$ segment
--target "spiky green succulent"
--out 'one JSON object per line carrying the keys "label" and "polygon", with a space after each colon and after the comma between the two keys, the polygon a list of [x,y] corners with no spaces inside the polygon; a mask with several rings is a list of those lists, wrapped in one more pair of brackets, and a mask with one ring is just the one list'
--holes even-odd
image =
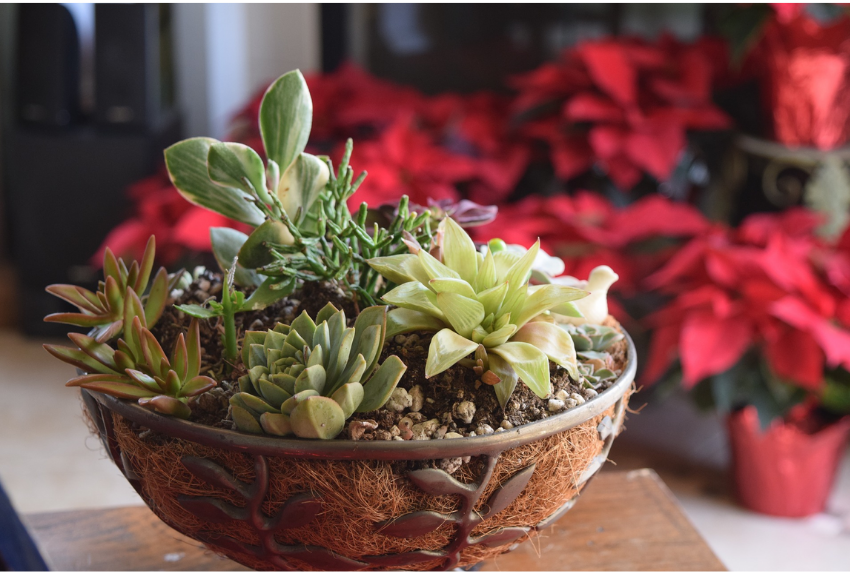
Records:
{"label": "spiky green succulent", "polygon": [[[116,258],[109,248],[105,249],[103,262],[104,280],[100,282],[96,293],[78,286],[63,284],[55,284],[45,288],[48,292],[76,306],[80,313],[54,313],[43,318],[47,322],[62,323],[91,328],[90,335],[99,342],[105,342],[121,334],[124,329],[125,323],[123,315],[125,299],[130,290],[141,297],[147,288],[155,257],[155,238],[150,236],[141,263],[133,261],[129,268],[122,259]],[[169,281],[166,269],[160,268],[155,277],[148,295],[144,297],[144,311],[147,322],[152,325],[158,320],[164,308],[169,290]]]}
{"label": "spiky green succulent", "polygon": [[280,324],[265,332],[246,331],[242,349],[242,359],[249,372],[239,379],[240,391],[231,398],[231,415],[238,429],[249,432],[284,436],[293,433],[299,437],[332,439],[342,431],[346,419],[356,411],[371,411],[384,406],[407,367],[397,356],[391,356],[378,367],[378,361],[386,332],[387,306],[369,307],[358,315],[354,327],[346,327],[346,314],[329,303],[318,313],[315,323],[305,311],[289,325]]}
{"label": "spiky green succulent", "polygon": [[611,327],[589,324],[577,326],[569,324],[562,324],[558,326],[566,331],[572,339],[577,352],[578,364],[578,373],[581,381],[587,388],[595,388],[604,382],[616,379],[617,373],[612,368],[612,359],[610,354],[606,351],[615,343],[623,339],[623,334]]}
{"label": "spiky green succulent", "polygon": [[544,313],[586,296],[587,292],[575,288],[558,285],[528,286],[531,268],[539,248],[539,241],[522,256],[506,251],[479,253],[469,235],[453,219],[447,218],[441,224],[438,234],[443,234],[439,260],[421,248],[415,253],[369,259],[368,263],[387,279],[400,285],[383,296],[384,301],[398,307],[388,314],[388,335],[414,331],[434,331],[426,364],[426,377],[434,376],[466,358],[480,346],[486,349],[488,368],[503,381],[496,385],[497,395],[504,406],[518,380],[522,379],[541,399],[549,393],[549,359],[573,372],[576,367],[576,355],[570,335],[552,323],[540,319]]}
{"label": "spiky green succulent", "polygon": [[45,349],[59,359],[75,366],[88,373],[69,380],[65,386],[77,386],[122,398],[137,399],[139,405],[165,414],[188,418],[191,412],[187,403],[189,398],[205,392],[218,385],[212,378],[200,375],[200,341],[198,320],[193,320],[190,325],[187,339],[180,333],[169,360],[159,343],[147,328],[141,302],[134,292],[129,291],[125,304],[124,320],[131,324],[117,342],[118,350],[89,336],[77,333],[67,334],[77,348],[71,348],[46,344]]}

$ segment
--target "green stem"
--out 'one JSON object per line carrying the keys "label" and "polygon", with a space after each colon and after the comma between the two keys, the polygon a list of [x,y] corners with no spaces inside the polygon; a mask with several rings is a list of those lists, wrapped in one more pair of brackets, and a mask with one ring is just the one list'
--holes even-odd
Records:
{"label": "green stem", "polygon": [[235,362],[237,357],[236,331],[234,319],[235,315],[229,286],[226,279],[223,285],[222,296],[223,319],[225,327],[224,337],[225,353],[231,368]]}

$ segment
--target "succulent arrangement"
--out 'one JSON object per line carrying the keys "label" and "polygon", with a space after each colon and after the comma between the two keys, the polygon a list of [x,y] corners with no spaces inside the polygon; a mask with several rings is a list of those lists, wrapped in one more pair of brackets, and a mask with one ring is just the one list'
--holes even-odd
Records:
{"label": "succulent arrangement", "polygon": [[[247,146],[204,138],[188,139],[165,150],[170,179],[187,200],[251,226],[250,234],[223,228],[211,229],[212,248],[221,271],[221,289],[200,304],[175,299],[194,280],[186,273],[170,275],[160,268],[151,282],[156,245],[151,237],[141,262],[126,263],[105,250],[103,279],[95,293],[72,285],[50,286],[48,291],[75,305],[81,312],[50,315],[45,319],[90,328],[89,334],[69,333],[74,347],[44,346],[53,355],[83,372],[66,384],[137,401],[142,406],[162,414],[192,419],[194,400],[210,390],[227,398],[227,416],[236,431],[274,436],[327,439],[339,437],[350,418],[390,406],[400,412],[414,393],[421,404],[426,381],[454,368],[467,369],[505,408],[520,380],[539,398],[558,401],[550,384],[554,370],[589,395],[619,375],[608,349],[624,337],[617,330],[588,321],[579,303],[589,292],[549,277],[535,262],[543,256],[538,243],[526,250],[495,240],[479,249],[459,221],[477,225],[492,218],[492,210],[472,204],[412,207],[405,198],[393,208],[370,209],[364,202],[352,213],[348,203],[367,173],[355,177],[349,162],[354,146],[350,140],[337,170],[328,158],[305,153],[312,120],[312,102],[302,75],[296,71],[282,76],[268,90],[259,111],[265,158]],[[306,311],[288,319],[273,313],[278,301],[296,295],[310,282],[331,283],[355,310],[351,316],[330,301],[313,316]],[[409,356],[386,354],[387,341],[404,339],[430,335],[422,380],[409,393],[398,386],[409,366]],[[157,322],[166,310],[172,324],[185,324],[168,355],[158,339]],[[256,332],[238,315],[265,312],[277,322]]]}

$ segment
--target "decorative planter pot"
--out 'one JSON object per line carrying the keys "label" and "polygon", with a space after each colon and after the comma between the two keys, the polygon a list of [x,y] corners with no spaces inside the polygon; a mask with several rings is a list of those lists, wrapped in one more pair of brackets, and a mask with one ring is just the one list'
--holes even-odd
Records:
{"label": "decorative planter pot", "polygon": [[808,434],[791,424],[780,422],[773,423],[764,433],[760,429],[756,409],[750,406],[730,414],[727,421],[731,447],[735,488],[740,503],[747,508],[764,514],[787,517],[802,517],[822,512],[831,490],[839,460],[850,432],[850,418],[846,417],[812,434]]}
{"label": "decorative planter pot", "polygon": [[[311,441],[248,435],[161,416],[130,402],[83,390],[83,400],[111,457],[152,510],[174,529],[245,565],[258,569],[446,569],[471,565],[508,550],[555,522],[573,506],[587,482],[601,467],[621,426],[636,370],[636,353],[628,335],[628,364],[619,379],[599,396],[569,411],[500,433],[459,439],[412,441]],[[451,474],[433,466],[432,460],[443,460],[441,467],[460,467]]]}

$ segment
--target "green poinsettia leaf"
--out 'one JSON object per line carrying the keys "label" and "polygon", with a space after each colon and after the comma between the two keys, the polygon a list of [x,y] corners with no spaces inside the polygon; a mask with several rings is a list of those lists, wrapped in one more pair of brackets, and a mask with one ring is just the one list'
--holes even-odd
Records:
{"label": "green poinsettia leaf", "polygon": [[572,287],[552,284],[545,285],[528,288],[529,295],[526,299],[514,322],[517,326],[521,327],[533,318],[553,307],[584,298],[590,294],[589,292]]}
{"label": "green poinsettia leaf", "polygon": [[265,170],[262,159],[251,147],[238,143],[229,143],[215,142],[210,146],[207,159],[208,174],[211,181],[226,187],[238,188],[250,195],[256,195],[265,203],[270,205],[271,201],[266,190]]}
{"label": "green poinsettia leaf", "polygon": [[209,138],[198,137],[185,140],[175,144],[165,150],[165,160],[171,181],[184,198],[192,203],[221,214],[229,218],[254,226],[261,224],[265,218],[261,210],[248,200],[248,195],[239,189],[231,187],[225,187],[215,183],[210,179],[207,167],[207,159],[210,147],[219,141]]}
{"label": "green poinsettia leaf", "polygon": [[[218,264],[224,273],[228,271],[241,248],[248,238],[247,235],[235,229],[224,227],[210,228],[210,234],[212,250]],[[248,269],[238,263],[234,275],[234,282],[243,287],[259,286],[263,281],[263,277],[259,276],[254,270]]]}
{"label": "green poinsettia leaf", "polygon": [[514,369],[525,384],[541,399],[545,399],[549,392],[549,362],[547,356],[539,349],[527,343],[519,342],[509,342],[499,346],[488,349],[488,354],[492,352],[505,360]]}
{"label": "green poinsettia leaf", "polygon": [[448,328],[444,328],[432,337],[427,358],[425,376],[429,378],[444,371],[477,349],[478,344],[460,335]]}
{"label": "green poinsettia leaf", "polygon": [[261,103],[259,114],[260,131],[267,157],[272,160],[284,171],[288,168],[305,149],[311,129],[313,106],[308,87],[300,71],[295,70],[280,77],[268,88]]}
{"label": "green poinsettia leaf", "polygon": [[387,318],[386,338],[390,339],[396,335],[410,332],[421,331],[438,331],[446,326],[446,323],[428,314],[414,310],[400,308],[389,311]]}
{"label": "green poinsettia leaf", "polygon": [[301,209],[302,219],[298,224],[301,225],[304,215],[309,212],[322,190],[329,180],[329,172],[327,164],[315,156],[305,153],[301,153],[296,160],[283,174],[277,188],[277,195],[285,212],[291,217],[295,216],[299,208]]}
{"label": "green poinsettia leaf", "polygon": [[457,272],[463,280],[471,284],[475,280],[478,270],[478,253],[472,240],[465,230],[449,217],[442,221],[444,235],[442,244],[443,260],[446,266]]}
{"label": "green poinsettia leaf", "polygon": [[476,300],[451,292],[444,292],[436,295],[436,303],[456,332],[462,336],[468,338],[471,336],[473,330],[476,326],[480,325],[485,316],[483,305]]}
{"label": "green poinsettia leaf", "polygon": [[554,324],[540,321],[526,323],[513,337],[512,342],[525,342],[543,351],[549,359],[565,368],[574,379],[578,379],[576,352],[572,338],[565,330]]}

